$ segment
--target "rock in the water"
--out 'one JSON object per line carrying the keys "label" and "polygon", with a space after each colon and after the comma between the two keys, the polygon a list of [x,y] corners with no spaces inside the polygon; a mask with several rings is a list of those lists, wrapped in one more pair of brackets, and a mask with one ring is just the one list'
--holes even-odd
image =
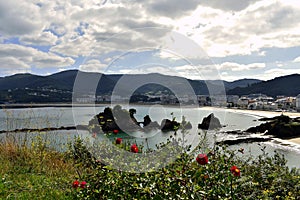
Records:
{"label": "rock in the water", "polygon": [[145,127],[149,125],[152,121],[149,115],[147,115],[144,117],[143,126]]}
{"label": "rock in the water", "polygon": [[265,121],[269,121],[258,126],[249,128],[250,129],[246,130],[247,132],[256,133],[264,133],[267,135],[272,135],[276,137],[284,139],[287,138],[299,137],[300,135],[300,123],[297,118],[293,119],[288,117],[288,116],[282,115],[272,118],[262,119]]}
{"label": "rock in the water", "polygon": [[180,123],[174,120],[172,121],[168,119],[163,119],[161,123],[161,130],[164,132],[171,131],[175,131],[179,129]]}
{"label": "rock in the water", "polygon": [[260,142],[264,142],[272,140],[271,138],[239,138],[241,139],[230,140],[226,140],[215,143],[219,145],[221,144],[222,145],[226,144],[224,145],[234,145],[242,143],[247,143]]}
{"label": "rock in the water", "polygon": [[203,119],[201,124],[198,124],[198,128],[201,129],[207,130],[216,129],[222,128],[222,126],[218,118],[215,117],[213,113],[211,113],[211,114]]}

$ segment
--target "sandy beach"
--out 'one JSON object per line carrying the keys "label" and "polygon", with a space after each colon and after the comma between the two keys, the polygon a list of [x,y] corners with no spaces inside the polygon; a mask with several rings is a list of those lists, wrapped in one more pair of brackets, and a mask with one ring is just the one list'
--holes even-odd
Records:
{"label": "sandy beach", "polygon": [[[283,114],[288,116],[292,118],[299,117],[300,117],[300,113],[284,112],[275,112],[269,111],[251,110],[247,110],[231,109],[227,109],[229,113],[230,112],[241,113],[245,114],[249,114],[260,117],[274,117]],[[289,139],[285,140],[296,144],[300,144],[300,137],[298,138]]]}
{"label": "sandy beach", "polygon": [[298,144],[300,145],[300,137],[298,138],[296,138],[287,140],[287,141]]}
{"label": "sandy beach", "polygon": [[[279,112],[269,111],[253,110],[235,109],[222,108],[212,107],[204,107],[207,111],[207,109],[212,111],[215,110],[220,110],[228,112],[245,114],[254,116],[258,118],[269,117],[271,118],[272,117],[278,116],[282,114],[286,115],[292,118],[299,117],[300,117],[300,113],[286,112]],[[300,136],[299,138],[288,139],[284,140],[286,141],[300,145]]]}
{"label": "sandy beach", "polygon": [[299,117],[300,117],[300,113],[298,112],[280,112],[268,111],[254,110],[250,110],[234,109],[226,109],[226,111],[231,112],[237,113],[248,114],[253,115],[259,117],[273,117],[278,116],[282,114],[286,115],[292,118]]}

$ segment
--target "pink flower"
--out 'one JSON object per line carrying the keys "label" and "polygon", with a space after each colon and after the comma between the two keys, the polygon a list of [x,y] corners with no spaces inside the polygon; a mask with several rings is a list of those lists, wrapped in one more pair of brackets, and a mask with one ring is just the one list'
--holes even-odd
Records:
{"label": "pink flower", "polygon": [[196,159],[197,162],[201,165],[206,165],[208,162],[208,158],[206,154],[199,154]]}
{"label": "pink flower", "polygon": [[83,180],[80,184],[80,186],[81,188],[85,188],[87,183],[84,181]]}
{"label": "pink flower", "polygon": [[120,131],[116,129],[114,130],[113,131],[114,134],[118,134],[119,132]]}

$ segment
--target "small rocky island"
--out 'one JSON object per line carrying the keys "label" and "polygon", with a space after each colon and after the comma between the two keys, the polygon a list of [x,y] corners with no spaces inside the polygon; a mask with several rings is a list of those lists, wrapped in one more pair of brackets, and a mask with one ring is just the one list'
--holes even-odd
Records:
{"label": "small rocky island", "polygon": [[[241,143],[264,142],[272,140],[273,138],[288,139],[299,137],[300,137],[300,117],[296,118],[291,118],[285,115],[282,115],[271,118],[263,118],[258,120],[260,121],[264,121],[266,122],[259,125],[258,126],[252,127],[244,131],[239,130],[233,131],[228,131],[224,133],[230,134],[234,134],[238,135],[238,138],[233,140],[226,140],[218,142],[216,143],[218,144],[222,144],[233,145]],[[261,134],[256,137],[254,136],[249,136],[252,134]]]}
{"label": "small rocky island", "polygon": [[198,128],[200,129],[207,130],[218,129],[222,128],[222,126],[219,119],[217,117],[216,118],[212,112],[211,114],[206,117],[203,118],[205,119],[203,119],[201,124],[198,124]]}
{"label": "small rocky island", "polygon": [[300,137],[300,117],[295,118],[291,118],[287,116],[282,114],[282,115],[271,118],[263,118],[259,120],[262,121],[266,121],[266,123],[264,123],[258,126],[249,128],[246,132],[253,133],[263,133],[266,135],[270,135],[274,137],[284,139],[288,139],[298,137]]}
{"label": "small rocky island", "polygon": [[156,121],[152,121],[149,115],[146,115],[141,122],[138,122],[134,115],[136,114],[136,110],[132,108],[128,110],[124,109],[119,105],[116,105],[114,108],[106,107],[103,112],[101,112],[92,118],[89,122],[88,127],[91,132],[95,133],[104,132],[104,133],[116,131],[128,132],[133,131],[139,131],[148,132],[154,129],[159,129],[164,132],[171,131],[175,131],[183,127],[186,129],[191,129],[192,125],[184,120],[182,123],[177,122],[174,117],[172,120],[168,119],[163,119],[160,125]]}

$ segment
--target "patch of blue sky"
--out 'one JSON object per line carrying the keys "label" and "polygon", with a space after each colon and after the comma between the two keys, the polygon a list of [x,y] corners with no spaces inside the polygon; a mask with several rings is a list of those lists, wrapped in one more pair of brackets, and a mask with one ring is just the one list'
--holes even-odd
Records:
{"label": "patch of blue sky", "polygon": [[85,29],[87,29],[89,25],[88,23],[84,22],[80,22],[80,24],[75,30],[78,34],[79,36],[83,36],[85,33]]}
{"label": "patch of blue sky", "polygon": [[80,56],[77,58],[76,59],[73,65],[71,66],[70,67],[70,68],[79,69],[79,66],[83,64],[84,64],[84,63],[86,60],[86,58],[82,56]]}
{"label": "patch of blue sky", "polygon": [[43,5],[42,3],[37,3],[34,5],[36,5],[41,8]]}
{"label": "patch of blue sky", "polygon": [[25,46],[34,48],[40,51],[48,53],[52,46],[45,46],[31,45],[23,45]]}
{"label": "patch of blue sky", "polygon": [[1,43],[6,44],[20,44],[19,38],[17,37],[10,37],[12,38],[7,38],[3,39],[3,42]]}

